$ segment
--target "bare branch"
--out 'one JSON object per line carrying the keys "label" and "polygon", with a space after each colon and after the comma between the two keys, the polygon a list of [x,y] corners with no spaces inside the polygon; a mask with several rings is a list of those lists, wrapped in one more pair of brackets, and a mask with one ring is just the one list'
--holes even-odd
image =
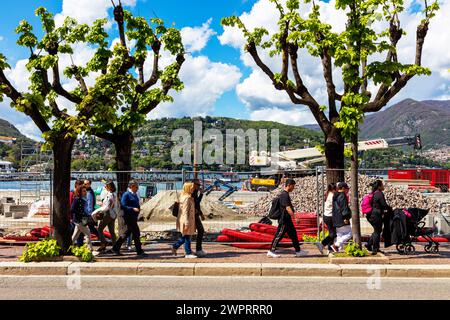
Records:
{"label": "bare branch", "polygon": [[153,59],[153,68],[152,73],[148,81],[142,84],[142,86],[138,86],[137,85],[136,90],[138,93],[142,93],[149,89],[152,86],[158,81],[159,55],[160,50],[161,46],[161,42],[157,39],[156,38],[152,45],[152,49],[154,54]]}
{"label": "bare branch", "polygon": [[79,97],[70,93],[63,88],[60,81],[59,69],[59,65],[57,61],[52,69],[53,71],[53,81],[52,86],[56,93],[64,97],[70,101],[76,104],[82,103],[82,99]]}
{"label": "bare branch", "polygon": [[[403,74],[397,77],[395,82],[390,87],[384,84],[380,88],[374,101],[367,104],[364,108],[364,112],[376,112],[382,109],[407,83],[414,75]],[[424,41],[427,35],[429,22],[427,21],[422,21],[418,26],[416,32],[416,48],[415,63],[417,66],[421,66],[423,47]]]}
{"label": "bare branch", "polygon": [[[142,110],[141,109],[141,114],[147,114],[155,108],[157,107],[160,102],[158,101],[154,101],[147,106],[147,107]],[[177,63],[177,67],[176,71],[178,75],[180,70],[183,63],[184,63],[185,59],[183,54],[178,54],[176,58]],[[171,81],[163,82],[162,84],[163,94],[166,95],[172,87],[173,83],[172,79]]]}
{"label": "bare branch", "polygon": [[120,1],[119,0],[119,5],[115,6],[113,11],[114,15],[114,18],[118,25],[121,44],[121,45],[127,48],[125,35],[124,22],[124,15],[123,8]]}

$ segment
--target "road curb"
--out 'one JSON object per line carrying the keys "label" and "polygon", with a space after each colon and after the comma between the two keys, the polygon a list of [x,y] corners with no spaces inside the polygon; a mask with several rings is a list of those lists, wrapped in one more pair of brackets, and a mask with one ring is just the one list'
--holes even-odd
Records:
{"label": "road curb", "polygon": [[317,277],[369,277],[373,276],[386,277],[407,277],[450,278],[450,265],[389,265],[345,264],[341,265],[335,264],[308,264],[246,263],[153,263],[131,262],[97,262],[93,263],[77,262],[34,262],[30,263],[14,262],[0,262],[0,276],[59,275],[89,275],[156,276],[252,276],[256,277],[261,276],[281,276],[304,277],[312,276]]}

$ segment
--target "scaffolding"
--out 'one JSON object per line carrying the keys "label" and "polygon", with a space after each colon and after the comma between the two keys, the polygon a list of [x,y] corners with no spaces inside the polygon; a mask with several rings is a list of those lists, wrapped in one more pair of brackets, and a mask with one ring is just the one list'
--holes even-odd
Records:
{"label": "scaffolding", "polygon": [[51,151],[42,151],[40,142],[35,144],[21,144],[21,153],[19,173],[19,203],[29,204],[37,200],[42,200],[50,196],[50,185],[49,174],[51,169],[51,165],[53,161],[53,155]]}

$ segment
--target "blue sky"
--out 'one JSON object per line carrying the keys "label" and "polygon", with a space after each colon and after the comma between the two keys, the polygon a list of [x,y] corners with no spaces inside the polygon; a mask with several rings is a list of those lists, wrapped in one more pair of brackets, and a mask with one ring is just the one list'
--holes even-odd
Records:
{"label": "blue sky", "polygon": [[[225,16],[238,15],[257,25],[265,24],[269,28],[278,20],[268,0],[198,0],[192,1],[170,0],[122,0],[135,15],[141,15],[148,18],[155,16],[161,18],[168,24],[175,23],[178,28],[193,36],[190,45],[197,45],[199,49],[193,50],[182,74],[187,89],[180,95],[174,95],[175,101],[174,105],[162,105],[155,110],[153,117],[195,115],[211,115],[260,120],[272,120],[290,124],[300,124],[314,123],[312,116],[305,108],[294,107],[283,93],[275,91],[268,80],[252,64],[248,56],[240,50],[242,43],[235,31],[224,30],[220,23],[220,19]],[[111,16],[110,0],[2,0],[2,9],[0,13],[0,50],[8,59],[14,70],[11,75],[18,85],[26,83],[20,61],[28,57],[28,51],[15,45],[18,36],[13,32],[20,20],[25,19],[32,23],[36,30],[40,30],[40,23],[33,11],[42,4],[53,13],[61,15],[77,15],[82,19],[98,18],[107,13]],[[442,12],[432,22],[425,48],[426,57],[424,63],[433,69],[433,77],[414,79],[392,103],[408,97],[419,100],[432,99],[450,99],[450,76],[444,72],[450,67],[450,37],[447,32],[440,31],[450,29],[448,16],[450,12],[449,0],[444,0]],[[408,9],[402,16],[402,25],[409,33],[399,51],[405,57],[405,61],[410,60],[414,51],[413,42],[415,23],[421,19],[416,15],[419,7],[417,1],[407,0]],[[308,57],[300,65],[314,94],[321,100],[324,96],[320,64]],[[11,110],[5,102],[0,105],[0,117],[9,120],[27,135],[36,138],[40,135],[27,117]],[[329,4],[323,4],[323,15],[331,23],[342,24],[342,17],[334,13],[334,0]],[[112,39],[117,37],[116,28],[114,24],[110,31]],[[280,63],[270,60],[269,65],[276,69]],[[202,38],[206,42],[201,44]]]}

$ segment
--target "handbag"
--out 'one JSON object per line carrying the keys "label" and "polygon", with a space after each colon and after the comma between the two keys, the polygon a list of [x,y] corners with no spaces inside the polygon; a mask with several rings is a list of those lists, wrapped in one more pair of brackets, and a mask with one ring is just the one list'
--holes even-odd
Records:
{"label": "handbag", "polygon": [[178,195],[177,190],[175,190],[176,192],[177,197],[177,201],[175,201],[169,209],[172,211],[172,215],[177,218],[178,217],[180,205]]}

